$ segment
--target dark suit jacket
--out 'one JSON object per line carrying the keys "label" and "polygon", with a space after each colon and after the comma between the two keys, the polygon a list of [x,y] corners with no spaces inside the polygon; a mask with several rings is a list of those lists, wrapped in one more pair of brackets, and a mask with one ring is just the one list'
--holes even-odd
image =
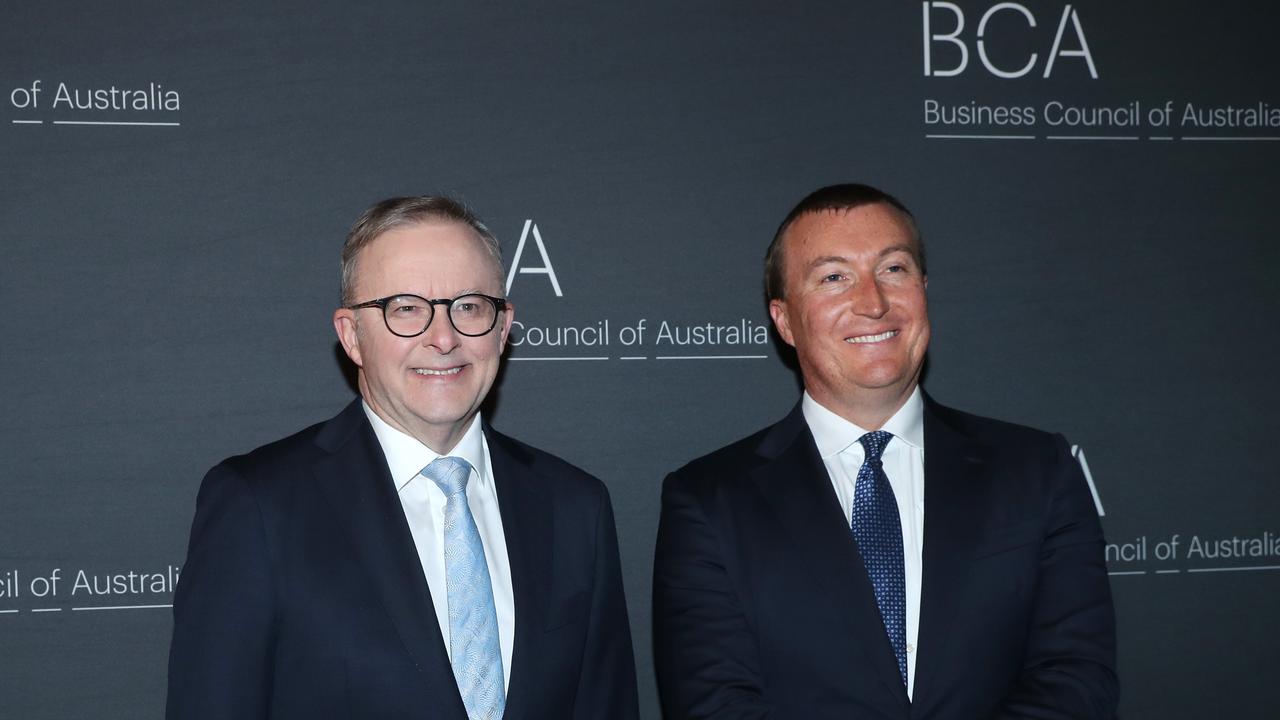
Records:
{"label": "dark suit jacket", "polygon": [[1105,565],[1103,537],[1087,484],[1062,437],[951,410],[925,399],[925,510],[921,607],[913,703],[908,701],[858,550],[799,406],[777,425],[682,467],[666,479],[655,563],[654,600],[655,662],[667,720],[690,718],[859,719],[1112,718],[1118,694],[1114,657],[1114,617]]}
{"label": "dark suit jacket", "polygon": [[[169,668],[168,718],[260,718],[466,718],[421,565],[379,443],[357,399],[334,419],[215,466],[201,485],[188,553],[175,595],[173,640]],[[638,714],[633,655],[620,572],[615,527],[607,491],[599,481],[558,459],[485,427],[511,567],[515,610],[515,634],[505,718],[635,718]]]}

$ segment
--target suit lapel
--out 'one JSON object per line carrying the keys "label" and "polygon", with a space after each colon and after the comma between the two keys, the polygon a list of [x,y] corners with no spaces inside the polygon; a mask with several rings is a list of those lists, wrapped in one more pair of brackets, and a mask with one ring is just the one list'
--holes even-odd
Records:
{"label": "suit lapel", "polygon": [[504,717],[510,719],[526,717],[533,682],[540,676],[538,665],[548,602],[552,589],[549,585],[552,575],[552,524],[554,520],[552,499],[545,490],[540,492],[535,473],[529,466],[529,456],[517,445],[485,424],[485,431],[511,570],[515,611],[515,627],[511,666]]}
{"label": "suit lapel", "polygon": [[315,442],[330,453],[313,467],[318,487],[331,506],[357,560],[368,572],[370,585],[393,622],[405,646],[422,674],[434,703],[441,712],[451,711],[450,717],[465,718],[466,712],[456,685],[425,578],[412,536],[386,465],[386,459],[358,399],[322,429]]}
{"label": "suit lapel", "polygon": [[982,496],[982,474],[987,466],[985,449],[950,425],[932,400],[926,397],[924,420],[925,444],[925,510],[921,604],[918,638],[920,653],[915,673],[914,704],[920,708],[933,689],[951,632],[953,620],[959,603],[976,540],[973,528]]}
{"label": "suit lapel", "polygon": [[801,600],[800,606],[806,603],[831,603],[836,614],[844,620],[846,627],[887,689],[905,706],[907,699],[893,651],[884,630],[872,587],[854,539],[799,405],[789,415],[776,425],[761,443],[758,452],[769,460],[753,473],[759,488],[786,533],[794,542],[794,558],[808,568],[821,592]]}

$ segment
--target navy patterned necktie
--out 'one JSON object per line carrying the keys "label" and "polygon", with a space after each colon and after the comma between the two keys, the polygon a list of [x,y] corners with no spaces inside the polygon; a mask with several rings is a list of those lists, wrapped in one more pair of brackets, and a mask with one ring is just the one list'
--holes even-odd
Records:
{"label": "navy patterned necktie", "polygon": [[852,516],[852,530],[875,594],[876,601],[888,638],[893,649],[904,686],[907,682],[905,627],[905,573],[901,522],[895,497],[882,465],[881,456],[893,435],[883,430],[864,434],[858,441],[866,451],[865,459],[857,475]]}

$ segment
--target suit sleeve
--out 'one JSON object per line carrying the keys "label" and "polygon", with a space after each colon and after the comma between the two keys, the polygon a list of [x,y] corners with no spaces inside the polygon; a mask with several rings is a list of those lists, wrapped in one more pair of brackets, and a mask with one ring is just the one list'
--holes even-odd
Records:
{"label": "suit sleeve", "polygon": [[272,579],[261,512],[248,481],[225,463],[209,471],[201,485],[187,555],[175,593],[173,637],[170,652],[166,718],[170,720],[206,719],[249,720],[268,717],[271,684],[272,654]]}
{"label": "suit sleeve", "polygon": [[622,579],[615,521],[607,491],[601,485],[600,502],[595,531],[595,569],[588,628],[574,708],[573,717],[580,720],[596,720],[600,718],[616,718],[620,720],[635,720],[639,715],[634,655]]}
{"label": "suit sleeve", "polygon": [[1035,719],[1040,720],[1107,720],[1116,717],[1119,691],[1115,667],[1115,619],[1105,560],[1105,545],[1101,527],[1088,486],[1064,439],[1056,435],[1052,466],[1049,523],[1040,553],[1039,572],[1023,669],[995,716],[997,720]]}
{"label": "suit sleeve", "polygon": [[665,715],[670,720],[713,718],[717,720],[769,718],[771,712],[763,696],[762,672],[757,645],[727,569],[722,545],[698,498],[676,474],[665,480],[655,559],[653,598],[654,652],[658,683]]}

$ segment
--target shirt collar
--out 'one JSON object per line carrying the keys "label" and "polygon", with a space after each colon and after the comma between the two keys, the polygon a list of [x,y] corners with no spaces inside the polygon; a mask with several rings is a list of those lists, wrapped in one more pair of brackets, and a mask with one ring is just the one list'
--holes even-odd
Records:
{"label": "shirt collar", "polygon": [[[869,431],[838,415],[820,404],[806,391],[801,402],[802,412],[814,438],[820,456],[825,459],[842,452]],[[923,449],[924,442],[923,423],[923,400],[921,388],[917,385],[905,403],[881,428],[916,449]]]}
{"label": "shirt collar", "polygon": [[[363,409],[370,422],[382,448],[397,492],[419,475],[426,466],[441,456],[413,437],[393,427],[374,412],[367,403],[362,402]],[[464,459],[474,468],[476,477],[483,486],[488,482],[485,462],[484,439],[480,414],[478,413],[457,445],[446,454]]]}

